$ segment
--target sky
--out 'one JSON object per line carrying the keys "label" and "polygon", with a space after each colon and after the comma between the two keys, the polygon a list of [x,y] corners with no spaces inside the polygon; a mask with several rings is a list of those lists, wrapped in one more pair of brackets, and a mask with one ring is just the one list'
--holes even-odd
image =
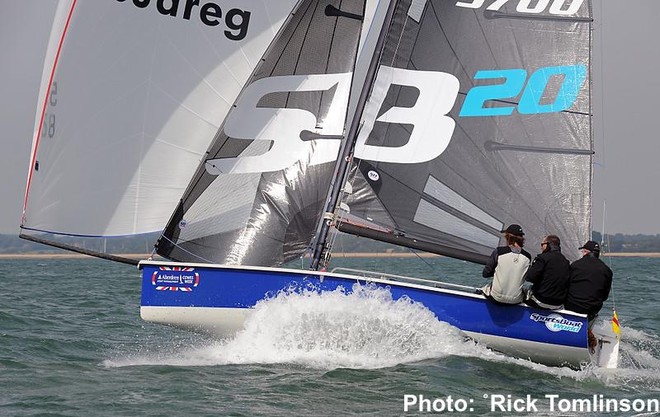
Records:
{"label": "sky", "polygon": [[657,97],[660,93],[660,80],[657,70],[660,60],[660,51],[658,19],[660,15],[660,0],[596,0],[594,16],[596,20],[594,58],[594,114],[595,146],[593,224],[595,230],[603,231],[603,211],[605,211],[605,233],[644,234],[660,234],[660,220],[658,216],[660,202],[660,136],[658,132]]}
{"label": "sky", "polygon": [[[660,234],[660,222],[658,215],[660,204],[660,135],[658,131],[657,98],[660,94],[660,77],[656,74],[660,61],[660,32],[657,21],[660,16],[660,0],[594,0],[595,27],[594,31],[593,92],[594,129],[595,135],[593,229],[610,234]],[[0,0],[0,132],[0,234],[18,234],[31,145],[39,83],[55,0]]]}

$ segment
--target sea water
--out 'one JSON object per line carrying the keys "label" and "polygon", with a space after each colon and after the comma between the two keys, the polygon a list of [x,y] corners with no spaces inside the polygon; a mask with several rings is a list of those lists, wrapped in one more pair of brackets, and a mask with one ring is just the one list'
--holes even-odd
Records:
{"label": "sea water", "polygon": [[[230,340],[218,340],[184,331],[146,323],[139,318],[140,278],[136,268],[96,259],[0,260],[0,416],[334,416],[357,415],[386,416],[444,414],[473,415],[654,415],[653,405],[660,399],[660,312],[657,287],[660,282],[660,258],[612,258],[607,260],[615,272],[613,292],[600,315],[609,317],[614,301],[622,327],[620,369],[608,370],[589,367],[579,370],[546,366],[496,353],[464,339],[457,329],[439,321],[421,305],[403,300],[393,301],[386,290],[358,291],[348,296],[340,293],[283,295],[259,304],[243,330]],[[384,271],[476,286],[483,285],[479,266],[446,258],[337,258],[333,265]]]}

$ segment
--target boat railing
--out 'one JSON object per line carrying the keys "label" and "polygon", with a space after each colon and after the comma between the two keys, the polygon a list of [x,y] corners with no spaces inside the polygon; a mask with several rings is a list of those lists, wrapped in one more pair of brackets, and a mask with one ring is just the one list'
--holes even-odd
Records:
{"label": "boat railing", "polygon": [[373,271],[354,269],[341,267],[337,267],[331,270],[332,273],[348,273],[348,274],[361,276],[368,279],[380,279],[388,281],[405,282],[425,285],[437,288],[454,289],[472,292],[475,292],[476,288],[474,287],[457,284],[449,283],[426,279],[405,276]]}

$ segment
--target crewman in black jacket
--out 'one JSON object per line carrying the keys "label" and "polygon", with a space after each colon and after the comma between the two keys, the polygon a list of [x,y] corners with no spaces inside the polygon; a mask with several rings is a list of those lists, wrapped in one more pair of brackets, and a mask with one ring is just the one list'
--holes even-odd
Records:
{"label": "crewman in black jacket", "polygon": [[525,279],[533,284],[529,295],[525,303],[534,306],[554,310],[563,308],[563,304],[567,294],[569,277],[570,263],[561,252],[560,241],[559,237],[555,235],[547,235],[541,242],[542,253],[536,256],[526,274]]}
{"label": "crewman in black jacket", "polygon": [[595,318],[602,307],[604,301],[608,298],[611,288],[613,275],[612,271],[604,262],[599,259],[600,247],[598,243],[594,241],[587,241],[580,249],[582,254],[582,258],[573,262],[570,268],[570,276],[568,293],[565,303],[565,308],[572,311],[579,313],[587,314],[590,322]]}

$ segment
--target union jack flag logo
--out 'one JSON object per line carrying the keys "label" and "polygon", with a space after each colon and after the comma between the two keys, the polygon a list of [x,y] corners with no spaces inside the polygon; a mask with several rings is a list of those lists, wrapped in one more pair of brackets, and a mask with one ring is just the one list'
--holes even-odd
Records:
{"label": "union jack flag logo", "polygon": [[153,272],[151,282],[157,291],[173,291],[192,292],[194,288],[198,286],[200,281],[199,273],[194,271],[194,268],[184,267],[173,267],[161,266],[159,269]]}

